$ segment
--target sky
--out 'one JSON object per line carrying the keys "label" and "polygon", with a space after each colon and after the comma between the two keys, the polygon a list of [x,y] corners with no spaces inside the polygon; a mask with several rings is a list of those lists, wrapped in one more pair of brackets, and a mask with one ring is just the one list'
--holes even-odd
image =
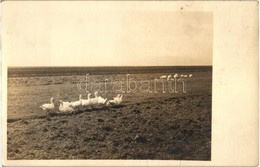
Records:
{"label": "sky", "polygon": [[12,1],[3,6],[3,39],[4,43],[3,48],[4,52],[7,56],[7,62],[8,66],[161,66],[184,65],[212,65],[213,39],[213,18],[212,13],[204,12],[187,12],[163,10],[150,10],[144,6],[142,11],[130,5],[126,10],[120,10],[120,6],[102,6],[94,4],[89,5],[87,2],[78,2],[68,6],[65,2],[57,4],[52,1],[48,2],[34,2],[29,5],[26,2],[14,3]]}

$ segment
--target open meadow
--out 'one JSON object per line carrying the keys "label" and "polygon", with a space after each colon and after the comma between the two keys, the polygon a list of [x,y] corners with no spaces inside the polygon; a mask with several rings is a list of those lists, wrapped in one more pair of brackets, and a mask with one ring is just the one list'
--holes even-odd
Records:
{"label": "open meadow", "polygon": [[[32,69],[26,68],[8,69],[8,76],[7,147],[8,159],[134,159],[161,159],[184,160],[211,160],[211,126],[212,76],[212,66],[204,67],[117,67],[111,68],[107,67],[93,68],[38,68]],[[91,81],[98,81],[92,88],[99,91],[99,95],[105,98],[112,99],[118,94],[123,94],[123,101],[120,105],[106,106],[98,106],[91,109],[80,109],[72,113],[57,113],[59,106],[58,100],[69,101],[77,101],[80,93],[85,100],[88,93],[94,94],[94,90],[90,89]],[[55,110],[52,114],[42,110],[38,107],[45,103],[49,103],[51,97],[54,97]],[[159,80],[162,75],[173,75],[178,73],[176,90],[172,91],[175,81]],[[88,73],[88,87],[78,81],[85,80]],[[180,74],[192,74],[192,77],[181,78]],[[182,89],[185,82],[185,91]],[[149,84],[144,87],[144,82]]]}

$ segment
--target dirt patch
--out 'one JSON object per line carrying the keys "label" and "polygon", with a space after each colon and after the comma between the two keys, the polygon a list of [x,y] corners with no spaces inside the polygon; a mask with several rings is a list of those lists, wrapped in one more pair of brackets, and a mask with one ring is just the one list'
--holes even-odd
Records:
{"label": "dirt patch", "polygon": [[211,95],[196,95],[183,97],[167,98],[163,98],[143,103],[124,105],[117,108],[106,108],[89,111],[81,111],[75,114],[63,115],[56,114],[38,118],[15,120],[9,122],[7,135],[8,159],[92,159],[165,159],[188,160],[210,160],[211,154]]}

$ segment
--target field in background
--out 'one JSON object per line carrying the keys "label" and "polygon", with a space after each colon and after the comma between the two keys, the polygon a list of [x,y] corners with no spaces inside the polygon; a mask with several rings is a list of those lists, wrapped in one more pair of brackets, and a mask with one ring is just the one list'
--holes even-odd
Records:
{"label": "field in background", "polygon": [[170,73],[175,72],[175,73],[187,71],[185,72],[197,72],[210,71],[212,70],[212,66],[152,66],[138,67],[132,66],[134,67],[129,66],[125,67],[126,66],[122,66],[120,67],[9,67],[8,70],[8,77],[24,77],[37,76],[35,77],[44,76],[61,76],[82,75],[88,74],[93,75],[97,75],[118,74],[128,74],[126,73],[132,74],[153,73],[161,73],[159,72]]}
{"label": "field in background", "polygon": [[[98,68],[94,67],[84,68],[9,68],[8,74],[8,159],[122,159],[179,159],[210,160],[211,142],[211,111],[212,77],[212,67],[108,67]],[[192,78],[185,78],[186,82],[186,93],[183,93],[181,84],[177,86],[178,93],[163,93],[161,85],[157,87],[158,93],[143,93],[139,91],[132,93],[124,93],[124,100],[121,107],[115,108],[105,108],[82,111],[71,115],[58,115],[50,116],[39,108],[40,105],[48,102],[51,97],[55,98],[56,111],[58,108],[57,100],[72,101],[77,100],[80,93],[85,100],[88,93],[79,91],[77,87],[78,80],[85,77],[84,74],[89,74],[93,80],[105,81],[104,79],[126,81],[126,73],[139,84],[143,80],[147,80],[153,82],[155,78],[159,79],[161,75],[176,74],[193,74]],[[99,93],[103,97],[111,99],[118,93],[111,91],[113,84],[107,84],[109,93]],[[104,82],[100,83],[103,87]]]}
{"label": "field in background", "polygon": [[[156,89],[159,93],[143,93],[139,91],[132,93],[132,92],[124,94],[124,104],[140,102],[150,100],[154,98],[188,96],[198,94],[206,94],[211,93],[211,67],[141,67],[135,68],[127,67],[122,67],[122,70],[118,67],[102,68],[95,68],[95,71],[92,67],[88,68],[68,68],[11,68],[8,72],[8,118],[21,118],[39,115],[43,115],[47,114],[38,107],[42,104],[48,103],[50,98],[54,96],[56,106],[58,110],[58,100],[71,101],[76,101],[81,93],[86,100],[87,97],[87,92],[82,92],[78,89],[77,84],[80,79],[85,79],[85,75],[89,74],[90,80],[97,80],[101,82],[108,78],[107,87],[108,93],[100,93],[101,96],[110,99],[112,99],[119,92],[112,92],[112,87],[115,85],[111,82],[116,80],[126,82],[126,74],[130,73],[130,78],[138,83],[140,89],[141,81],[146,80],[153,83],[155,78],[159,79],[163,75],[168,75],[177,73],[179,74],[191,74],[194,76],[190,78],[185,78],[186,82],[186,93],[182,93],[182,84],[178,82],[177,87],[178,93],[170,93],[166,89],[166,93],[162,93],[162,85],[159,81]],[[104,81],[101,85],[101,89],[104,88]],[[71,74],[75,74],[76,71],[80,75],[68,75]],[[126,90],[126,83],[124,83],[124,90]],[[97,75],[98,71],[102,74]],[[61,74],[63,69],[64,75]],[[151,73],[156,70],[156,73]],[[89,92],[92,93],[92,98],[94,92]],[[153,85],[150,86],[154,89]],[[114,72],[120,72],[118,74]],[[104,73],[110,73],[105,75]]]}

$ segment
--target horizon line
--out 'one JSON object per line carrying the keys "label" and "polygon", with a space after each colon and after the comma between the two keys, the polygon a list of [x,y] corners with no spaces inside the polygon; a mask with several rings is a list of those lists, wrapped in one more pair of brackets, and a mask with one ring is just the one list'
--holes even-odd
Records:
{"label": "horizon line", "polygon": [[94,67],[101,67],[99,68],[104,67],[195,67],[206,66],[204,67],[209,66],[214,66],[212,65],[169,65],[171,66],[167,65],[168,66],[161,65],[157,66],[155,65],[151,65],[137,66],[139,65],[135,66],[128,66],[124,65],[122,66],[7,66],[7,68],[60,68],[64,67],[73,68],[79,68]]}

